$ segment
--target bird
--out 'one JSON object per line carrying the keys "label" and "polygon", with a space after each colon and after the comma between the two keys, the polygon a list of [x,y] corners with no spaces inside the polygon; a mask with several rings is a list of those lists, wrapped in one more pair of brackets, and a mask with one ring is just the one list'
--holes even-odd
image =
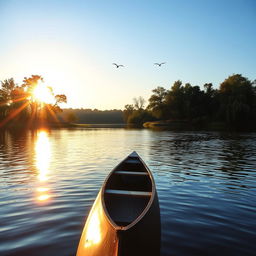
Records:
{"label": "bird", "polygon": [[154,63],[154,65],[158,65],[160,67],[162,67],[160,66],[166,63],[167,62],[163,62],[161,63]]}
{"label": "bird", "polygon": [[123,65],[119,65],[115,63],[112,64],[116,66],[116,68],[123,67],[125,67]]}

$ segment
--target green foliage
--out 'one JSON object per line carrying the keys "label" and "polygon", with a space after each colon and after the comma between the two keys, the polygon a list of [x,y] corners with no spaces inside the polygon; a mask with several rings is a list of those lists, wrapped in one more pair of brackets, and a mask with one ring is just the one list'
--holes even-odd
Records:
{"label": "green foliage", "polygon": [[128,120],[128,124],[137,124],[141,125],[146,122],[152,120],[152,115],[146,110],[138,110],[134,111],[129,117]]}
{"label": "green foliage", "polygon": [[153,94],[149,99],[149,103],[147,107],[148,110],[151,111],[152,115],[157,118],[160,119],[164,119],[166,116],[167,109],[166,108],[166,97],[168,93],[168,92],[165,88],[161,87],[157,87],[156,89],[152,90]]}
{"label": "green foliage", "polygon": [[154,120],[154,118],[148,109],[144,109],[145,101],[140,95],[138,98],[134,98],[134,105],[132,104],[127,104],[124,109],[123,114],[125,122],[129,124],[137,124],[141,125],[145,122],[152,120]]}
{"label": "green foliage", "polygon": [[126,105],[125,105],[123,113],[123,117],[125,122],[128,123],[128,120],[129,118],[135,110],[134,106],[132,104],[128,104]]}
{"label": "green foliage", "polygon": [[220,100],[222,115],[220,115],[221,119],[225,121],[229,124],[239,128],[245,125],[251,121],[255,118],[255,110],[256,99],[255,88],[253,87],[254,83],[250,81],[246,78],[240,74],[236,74],[228,77],[220,86]]}
{"label": "green foliage", "polygon": [[199,86],[193,86],[187,82],[184,86],[180,80],[175,81],[169,91],[162,87],[158,87],[152,91],[147,108],[148,113],[135,111],[139,109],[132,105],[126,105],[124,112],[126,122],[131,123],[141,123],[143,120],[152,118],[148,121],[154,121],[154,117],[160,120],[187,121],[193,125],[204,125],[211,122],[217,123],[222,122],[234,129],[244,129],[253,126],[256,128],[256,79],[252,82],[238,73],[234,75],[230,76],[221,83],[219,89],[214,89],[212,83],[208,83],[204,84],[204,90],[201,90]]}

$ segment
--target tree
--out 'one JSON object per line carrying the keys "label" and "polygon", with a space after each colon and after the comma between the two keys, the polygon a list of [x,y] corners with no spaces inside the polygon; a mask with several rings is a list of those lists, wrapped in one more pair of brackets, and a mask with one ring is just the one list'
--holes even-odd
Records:
{"label": "tree", "polygon": [[180,119],[184,118],[184,86],[183,88],[182,83],[180,80],[176,80],[173,85],[169,91],[166,97],[166,101],[168,110],[168,117],[172,119]]}
{"label": "tree", "polygon": [[[25,123],[29,117],[31,122],[35,124],[39,122],[43,122],[50,121],[54,120],[56,123],[57,119],[55,113],[62,111],[58,104],[67,102],[67,98],[64,94],[60,94],[55,96],[51,87],[47,86],[39,87],[39,83],[43,83],[43,78],[38,75],[33,75],[28,78],[25,77],[21,86],[16,85],[13,79],[8,79],[1,82],[0,95],[0,117],[1,121],[0,126],[4,126],[7,122],[12,121],[12,122],[19,121]],[[50,97],[55,98],[55,104],[48,103],[40,98],[41,89],[43,94],[44,90],[46,90],[46,98],[48,97],[47,93],[49,93]],[[35,94],[38,88],[39,97]]]}
{"label": "tree", "polygon": [[66,95],[62,94],[57,94],[59,95],[55,95],[55,99],[56,101],[54,105],[56,105],[56,106],[61,103],[67,103],[67,99]]}
{"label": "tree", "polygon": [[2,103],[10,104],[12,100],[12,92],[16,86],[16,85],[13,78],[9,79],[7,79],[2,82],[1,83],[1,87],[0,92],[1,98],[3,101]]}
{"label": "tree", "polygon": [[136,110],[140,110],[144,109],[145,101],[145,99],[143,97],[139,96],[140,97],[136,98],[133,99],[134,103],[134,107]]}
{"label": "tree", "polygon": [[147,110],[137,110],[133,112],[128,118],[128,119],[127,123],[130,124],[134,124],[141,125],[146,122],[152,120],[152,116],[150,114]]}
{"label": "tree", "polygon": [[70,112],[69,114],[68,112],[66,118],[67,122],[71,123],[75,123],[78,119],[74,112]]}
{"label": "tree", "polygon": [[135,110],[135,109],[134,105],[130,104],[126,104],[128,105],[125,105],[123,113],[124,120],[127,124],[129,118]]}
{"label": "tree", "polygon": [[152,90],[153,94],[154,95],[151,95],[148,101],[149,101],[149,105],[147,107],[148,110],[152,112],[153,116],[154,116],[157,118],[165,118],[166,114],[166,97],[168,93],[168,92],[165,88],[161,87],[158,87]]}
{"label": "tree", "polygon": [[246,78],[239,74],[235,74],[230,76],[221,83],[219,91],[220,93],[220,98],[221,110],[223,114],[221,116],[224,121],[238,128],[241,128],[247,124],[250,119],[254,117],[255,91],[254,93],[253,83]]}
{"label": "tree", "polygon": [[[7,79],[2,82],[1,81],[0,98],[0,118],[1,120],[5,120],[5,122],[9,121],[11,115],[13,120],[15,119],[19,119],[20,120],[25,119],[26,115],[26,109],[28,100],[27,98],[27,94],[24,90],[24,88],[19,86],[15,83],[13,78],[9,79]],[[17,117],[18,113],[20,115]]]}
{"label": "tree", "polygon": [[25,89],[29,92],[27,93],[31,93],[32,90],[33,92],[34,87],[40,82],[44,82],[43,78],[39,75],[32,75],[32,76],[28,78],[26,76],[23,81],[22,87],[27,88]]}

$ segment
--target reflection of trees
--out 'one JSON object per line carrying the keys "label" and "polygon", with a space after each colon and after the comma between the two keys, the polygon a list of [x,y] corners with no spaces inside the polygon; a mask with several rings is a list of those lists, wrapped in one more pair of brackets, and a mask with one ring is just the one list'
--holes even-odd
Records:
{"label": "reflection of trees", "polygon": [[[10,129],[8,130],[4,130],[0,132],[0,169],[3,170],[1,177],[3,179],[8,183],[22,183],[31,181],[31,174],[33,174],[33,170],[31,168],[27,168],[27,164],[29,161],[29,149],[30,145],[29,136],[29,131],[26,131],[18,129]],[[21,178],[17,178],[19,174]]]}
{"label": "reflection of trees", "polygon": [[245,170],[246,166],[250,165],[250,159],[248,159],[249,153],[253,150],[252,145],[251,143],[246,143],[246,138],[237,136],[239,137],[232,137],[229,139],[225,139],[223,145],[221,154],[219,156],[219,161],[224,164],[218,169],[229,175],[229,178],[233,179],[237,179],[241,176],[247,175],[247,170]]}
{"label": "reflection of trees", "polygon": [[253,156],[253,151],[255,154],[256,146],[248,137],[223,134],[219,133],[205,133],[173,132],[163,131],[161,132],[152,132],[152,138],[150,141],[150,159],[156,164],[156,172],[160,175],[165,175],[170,176],[170,181],[179,180],[179,181],[194,180],[199,181],[205,177],[212,177],[221,183],[225,184],[224,187],[230,184],[235,187],[241,187],[249,172],[254,170],[256,162]]}

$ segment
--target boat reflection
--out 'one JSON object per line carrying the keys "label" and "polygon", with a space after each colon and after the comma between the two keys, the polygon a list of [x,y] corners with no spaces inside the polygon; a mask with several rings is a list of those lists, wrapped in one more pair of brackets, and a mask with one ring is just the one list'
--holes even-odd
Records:
{"label": "boat reflection", "polygon": [[45,130],[40,130],[37,135],[37,139],[35,147],[35,151],[36,155],[35,157],[36,165],[38,172],[38,177],[39,185],[37,189],[36,188],[37,194],[37,201],[41,202],[49,200],[50,196],[49,192],[49,188],[46,186],[45,182],[48,180],[49,166],[51,158],[51,147],[49,139],[48,134]]}

